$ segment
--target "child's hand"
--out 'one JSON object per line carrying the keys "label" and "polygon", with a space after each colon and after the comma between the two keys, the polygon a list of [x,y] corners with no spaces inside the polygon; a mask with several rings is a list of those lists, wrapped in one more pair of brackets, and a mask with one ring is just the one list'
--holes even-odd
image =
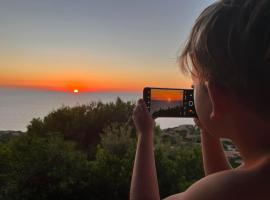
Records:
{"label": "child's hand", "polygon": [[146,107],[145,103],[143,99],[139,99],[135,108],[134,107],[133,116],[133,120],[135,124],[137,131],[143,136],[152,135],[153,133],[154,125],[154,121]]}

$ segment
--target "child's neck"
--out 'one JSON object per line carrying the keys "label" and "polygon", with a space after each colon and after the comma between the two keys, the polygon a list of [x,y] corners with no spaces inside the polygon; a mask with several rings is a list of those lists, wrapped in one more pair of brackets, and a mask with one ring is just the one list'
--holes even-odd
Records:
{"label": "child's neck", "polygon": [[252,166],[257,164],[267,157],[270,158],[270,123],[267,123],[259,118],[258,116],[248,113],[247,112],[243,118],[243,114],[239,119],[235,126],[235,134],[232,135],[232,139],[235,144],[239,150],[244,162],[246,167]]}

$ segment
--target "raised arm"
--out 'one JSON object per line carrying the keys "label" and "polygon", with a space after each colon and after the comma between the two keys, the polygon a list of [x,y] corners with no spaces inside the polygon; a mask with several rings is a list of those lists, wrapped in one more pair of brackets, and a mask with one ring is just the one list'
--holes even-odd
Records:
{"label": "raised arm", "polygon": [[201,138],[202,150],[203,158],[203,162],[205,174],[206,176],[220,171],[232,169],[226,157],[222,146],[219,138],[217,138],[208,133],[201,125],[198,119],[194,119],[195,123],[199,126],[200,130]]}
{"label": "raised arm", "polygon": [[134,122],[138,132],[138,140],[136,153],[131,184],[130,196],[130,200],[159,200],[160,198],[156,170],[154,154],[153,138],[153,134],[154,122],[147,109],[142,99],[138,100],[138,104],[134,110],[133,117]]}
{"label": "raised arm", "polygon": [[[133,171],[130,192],[130,200],[159,200],[160,198],[156,170],[154,154],[153,136],[154,122],[147,109],[142,99],[140,99],[133,113],[133,119],[138,132],[138,142]],[[225,170],[230,168],[221,145],[219,139],[215,138],[209,134],[201,127],[202,146],[204,165],[206,175]],[[186,192],[170,196],[165,200],[184,200],[195,199],[202,200],[209,199],[217,195],[211,189],[209,192],[209,188],[216,188],[222,181],[215,180],[215,176],[208,176],[190,187]],[[220,193],[217,198],[212,199],[221,199]]]}

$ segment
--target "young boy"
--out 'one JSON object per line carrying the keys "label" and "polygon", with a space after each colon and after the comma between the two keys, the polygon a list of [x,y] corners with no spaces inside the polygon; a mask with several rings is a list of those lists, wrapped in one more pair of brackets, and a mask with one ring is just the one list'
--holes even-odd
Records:
{"label": "young boy", "polygon": [[[197,19],[187,43],[180,57],[181,68],[185,71],[190,71],[194,85],[194,91],[195,105],[198,117],[195,121],[199,126],[201,130],[203,161],[205,173],[205,177],[195,183],[184,192],[170,196],[165,200],[263,200],[270,199],[270,86],[268,82],[270,75],[270,0],[223,0],[215,3],[206,8]],[[155,200],[160,199],[155,164],[153,148],[153,131],[154,123],[141,98],[133,112],[133,117],[138,133],[138,143],[131,185],[130,200]],[[226,159],[219,138],[230,138],[239,150],[244,162],[239,168],[232,169]]]}

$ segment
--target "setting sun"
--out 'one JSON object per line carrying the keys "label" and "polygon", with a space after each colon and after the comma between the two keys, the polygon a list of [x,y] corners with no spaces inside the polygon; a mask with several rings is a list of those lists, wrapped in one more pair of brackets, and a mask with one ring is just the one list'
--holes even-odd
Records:
{"label": "setting sun", "polygon": [[78,89],[74,89],[73,93],[79,93],[79,90]]}

